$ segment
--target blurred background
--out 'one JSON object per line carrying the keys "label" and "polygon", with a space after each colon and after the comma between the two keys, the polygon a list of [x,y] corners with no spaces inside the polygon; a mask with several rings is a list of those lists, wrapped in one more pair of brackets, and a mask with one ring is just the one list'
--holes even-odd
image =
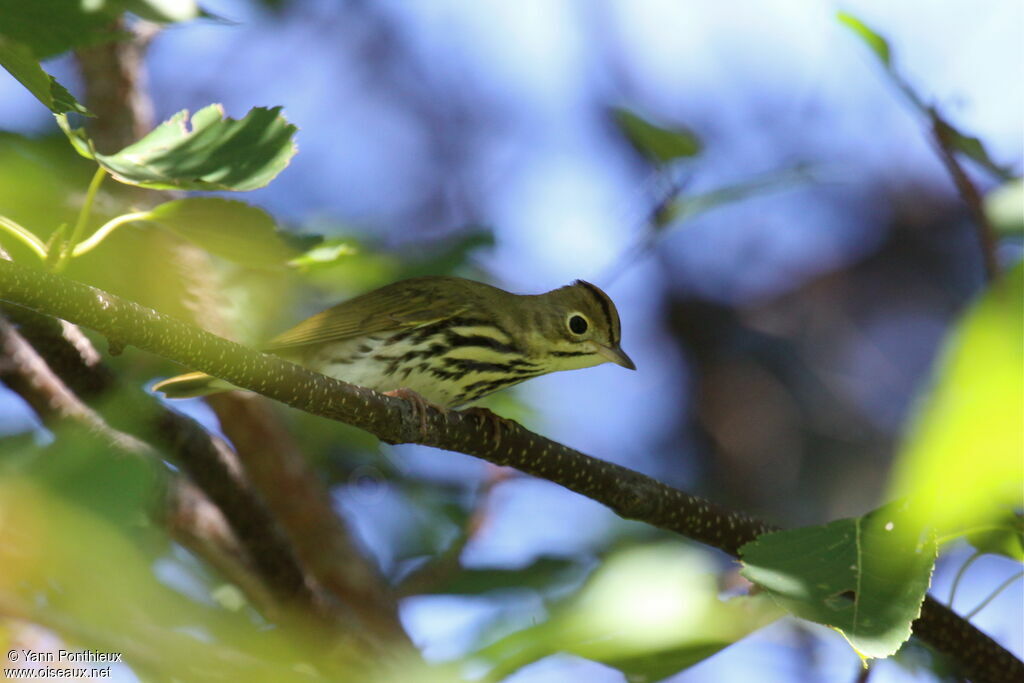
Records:
{"label": "blurred background", "polygon": [[[240,339],[265,337],[340,299],[408,274],[452,272],[525,294],[547,291],[581,277],[604,288],[619,306],[625,348],[639,367],[634,374],[612,365],[540,378],[496,399],[496,409],[553,439],[784,526],[810,525],[864,513],[882,503],[892,458],[950,324],[984,285],[983,264],[971,218],[930,141],[926,125],[862,42],[836,21],[837,9],[850,11],[887,38],[899,73],[952,123],[982,139],[993,159],[1020,174],[1022,159],[1024,5],[1013,0],[810,3],[793,1],[468,1],[207,0],[202,6],[220,18],[171,26],[155,37],[146,64],[156,120],[219,101],[234,118],[259,105],[279,105],[298,128],[299,153],[275,183],[240,197],[261,206],[297,236],[320,234],[338,249],[338,257],[305,270],[303,283],[271,302],[252,291],[257,276],[225,268],[224,298]],[[567,591],[614,550],[668,538],[547,482],[506,474],[467,456],[417,447],[377,445],[306,416],[289,415],[310,454],[332,482],[335,502],[388,576],[401,577],[455,542],[470,515],[479,522],[460,553],[464,567],[484,569],[558,568],[544,587],[411,596],[400,605],[403,624],[431,661],[457,660],[486,642],[544,619],[551,595]],[[838,634],[784,618],[670,680],[853,681],[860,660]],[[618,106],[666,128],[688,130],[700,141],[701,152],[660,170],[638,155],[614,121]],[[53,136],[53,119],[21,86],[5,75],[0,77],[0,126],[19,135]],[[1024,655],[1023,592],[1019,580],[973,621],[1018,656]],[[581,658],[555,655],[510,676],[515,683],[625,680],[621,673]],[[1008,559],[987,555],[972,566],[958,592],[958,608],[970,609],[1018,568]],[[10,393],[1,393],[0,431],[47,438],[30,411]],[[877,666],[873,681],[932,680],[910,657]],[[970,550],[956,546],[940,559],[933,586],[943,598]],[[142,382],[176,373],[172,364],[128,352],[122,360]],[[652,211],[673,190],[692,211],[652,230]],[[727,575],[735,564],[709,550],[692,556],[706,570]],[[58,59],[46,67],[75,92],[78,75],[70,59]],[[196,400],[173,404],[218,429],[206,405]],[[156,283],[134,297],[155,303],[179,296]],[[995,189],[997,180],[973,165],[968,169],[983,192]],[[1004,243],[998,256],[1007,264],[1020,258],[1020,243]],[[160,276],[141,260],[127,279]]]}

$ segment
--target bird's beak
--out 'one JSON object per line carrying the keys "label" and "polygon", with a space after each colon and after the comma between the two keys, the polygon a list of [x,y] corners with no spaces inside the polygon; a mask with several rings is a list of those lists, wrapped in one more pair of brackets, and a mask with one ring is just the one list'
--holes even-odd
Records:
{"label": "bird's beak", "polygon": [[595,342],[596,352],[607,360],[630,370],[636,370],[636,366],[626,353],[621,350],[618,346],[608,346]]}

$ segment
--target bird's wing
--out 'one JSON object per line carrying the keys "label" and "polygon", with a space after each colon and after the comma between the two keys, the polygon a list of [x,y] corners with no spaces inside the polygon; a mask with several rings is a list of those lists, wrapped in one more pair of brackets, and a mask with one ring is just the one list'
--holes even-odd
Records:
{"label": "bird's wing", "polygon": [[308,318],[289,330],[275,337],[265,346],[265,350],[272,351],[346,339],[361,336],[413,327],[460,314],[467,308],[466,303],[455,303],[449,296],[440,296],[438,289],[429,282],[406,281],[391,285],[344,302]]}

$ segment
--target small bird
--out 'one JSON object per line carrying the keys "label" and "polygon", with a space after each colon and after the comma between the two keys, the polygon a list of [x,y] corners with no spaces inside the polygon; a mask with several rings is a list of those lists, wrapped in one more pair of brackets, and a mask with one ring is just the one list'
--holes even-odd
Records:
{"label": "small bird", "polygon": [[[635,364],[620,348],[620,320],[614,303],[601,289],[582,280],[540,295],[516,295],[483,283],[455,277],[419,277],[393,283],[344,302],[311,317],[271,340],[264,350],[334,378],[379,391],[408,398],[411,392],[443,408],[456,408],[541,374],[595,366],[609,361],[634,371]],[[153,386],[170,398],[185,398],[232,390],[231,384],[195,371],[165,380]]]}

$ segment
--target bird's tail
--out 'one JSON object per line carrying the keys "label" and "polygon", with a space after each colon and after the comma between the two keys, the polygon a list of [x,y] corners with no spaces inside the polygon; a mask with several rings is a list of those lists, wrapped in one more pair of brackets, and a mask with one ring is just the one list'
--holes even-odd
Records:
{"label": "bird's tail", "polygon": [[154,391],[162,391],[167,398],[176,399],[198,397],[232,390],[234,387],[228,383],[201,372],[192,372],[175,376],[157,383],[152,387]]}

